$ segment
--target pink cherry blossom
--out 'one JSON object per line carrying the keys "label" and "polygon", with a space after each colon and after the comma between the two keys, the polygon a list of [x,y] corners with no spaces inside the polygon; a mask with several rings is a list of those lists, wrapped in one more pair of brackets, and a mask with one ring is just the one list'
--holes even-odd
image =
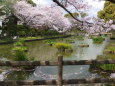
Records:
{"label": "pink cherry blossom", "polygon": [[[55,6],[54,7],[48,6],[43,6],[39,5],[35,7],[32,7],[31,5],[24,1],[20,1],[16,3],[14,7],[15,11],[15,13],[14,13],[16,17],[18,17],[20,20],[21,21],[27,25],[31,27],[37,28],[38,29],[43,26],[46,26],[52,29],[54,29],[60,32],[64,32],[70,29],[71,28],[71,24],[69,20],[68,19],[64,17],[63,13],[59,7]],[[56,28],[53,27],[55,26]]]}

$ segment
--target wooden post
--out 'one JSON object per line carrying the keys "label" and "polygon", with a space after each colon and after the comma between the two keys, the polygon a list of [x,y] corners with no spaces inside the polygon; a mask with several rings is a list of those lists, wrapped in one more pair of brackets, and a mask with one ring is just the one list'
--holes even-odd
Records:
{"label": "wooden post", "polygon": [[62,86],[63,73],[63,56],[58,56],[58,86]]}

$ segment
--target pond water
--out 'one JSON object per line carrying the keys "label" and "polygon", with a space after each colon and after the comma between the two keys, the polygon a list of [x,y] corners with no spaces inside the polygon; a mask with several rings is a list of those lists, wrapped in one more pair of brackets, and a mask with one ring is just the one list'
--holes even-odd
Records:
{"label": "pond water", "polygon": [[[103,51],[105,47],[108,43],[108,40],[105,41],[101,44],[94,44],[92,41],[92,39],[84,38],[84,40],[80,40],[74,37],[69,37],[71,38],[58,39],[55,41],[62,42],[67,42],[64,40],[68,40],[72,39],[76,42],[74,43],[72,43],[73,51],[71,54],[65,54],[61,53],[64,57],[64,60],[89,60],[96,59],[98,55],[103,55]],[[57,71],[58,73],[57,67],[50,67],[47,66],[43,67],[36,67],[35,71],[33,72],[11,72],[7,77],[5,80],[45,80],[56,79],[57,77]],[[27,52],[27,56],[30,57],[35,57],[36,60],[40,60],[41,61],[46,60],[53,61],[57,61],[57,58],[59,54],[60,54],[57,49],[52,46],[50,46],[43,41],[33,41],[35,42],[30,42],[26,43],[26,47],[27,46],[29,51]],[[63,78],[66,79],[74,79],[78,78],[79,79],[83,78],[98,77],[102,77],[96,73],[91,73],[89,70],[89,65],[80,65],[78,66],[64,66],[63,69]],[[12,53],[13,53],[11,49],[13,48],[13,45],[11,44],[9,45],[0,45],[0,59],[5,60],[11,60],[13,57]],[[89,44],[89,47],[78,47],[79,44],[83,44],[81,43]]]}

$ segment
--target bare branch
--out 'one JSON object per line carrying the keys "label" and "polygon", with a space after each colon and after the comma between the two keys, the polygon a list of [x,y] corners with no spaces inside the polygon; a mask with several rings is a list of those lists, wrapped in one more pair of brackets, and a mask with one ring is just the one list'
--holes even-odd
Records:
{"label": "bare branch", "polygon": [[[65,9],[65,5],[64,7],[58,0],[53,0],[53,2],[54,2],[59,6],[61,7],[67,12],[77,21],[82,23],[82,25],[84,21],[82,21],[78,19],[66,8]],[[92,24],[93,23],[85,22],[88,24]]]}

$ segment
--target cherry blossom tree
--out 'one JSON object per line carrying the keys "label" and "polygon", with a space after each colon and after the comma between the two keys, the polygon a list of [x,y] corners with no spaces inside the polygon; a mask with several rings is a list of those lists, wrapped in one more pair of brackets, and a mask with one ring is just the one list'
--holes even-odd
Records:
{"label": "cherry blossom tree", "polygon": [[[14,5],[15,13],[14,13],[16,17],[20,19],[21,21],[22,22],[28,26],[33,27],[39,29],[41,28],[39,27],[45,27],[43,26],[54,29],[60,32],[64,32],[71,29],[72,25],[68,19],[64,17],[63,13],[60,8],[61,7],[67,11],[77,22],[81,22],[77,24],[76,23],[77,27],[81,28],[81,30],[86,30],[86,32],[90,34],[94,33],[107,32],[111,30],[114,30],[115,29],[115,25],[111,24],[114,22],[112,20],[108,22],[104,23],[104,21],[99,19],[93,18],[94,23],[89,23],[88,20],[92,19],[90,18],[84,17],[79,19],[72,15],[72,14],[66,7],[70,5],[74,5],[74,7],[75,7],[77,11],[85,9],[89,9],[89,7],[85,4],[81,2],[83,1],[77,0],[62,0],[62,2],[61,2],[57,0],[52,0],[60,6],[43,6],[39,5],[34,7],[26,2],[24,1],[20,1],[15,4],[17,5]],[[81,1],[79,3],[75,1]],[[75,2],[75,5],[74,3]]]}
{"label": "cherry blossom tree", "polygon": [[81,19],[77,18],[76,19],[76,15],[75,17],[71,12],[71,11],[72,10],[67,8],[71,8],[75,10],[75,12],[79,14],[80,18],[81,18],[80,14],[85,10],[86,11],[92,6],[88,5],[89,4],[85,1],[84,3],[84,0],[51,0],[54,2],[59,6],[65,10],[67,12],[77,21],[83,23],[83,21]]}
{"label": "cherry blossom tree", "polygon": [[15,13],[14,13],[16,17],[20,19],[23,23],[31,27],[33,27],[39,29],[41,27],[46,26],[52,29],[54,29],[60,32],[64,32],[70,29],[71,28],[71,24],[67,18],[65,18],[60,8],[59,7],[43,6],[39,5],[35,7],[34,7],[26,2],[24,1],[20,1],[18,2],[14,5]]}
{"label": "cherry blossom tree", "polygon": [[99,34],[103,32],[108,32],[112,30],[115,30],[115,25],[113,24],[113,20],[107,21],[109,22],[104,23],[104,20],[102,19],[93,18],[93,22],[95,22],[90,26],[88,26],[84,21],[84,25],[82,26],[86,26],[82,28],[87,31],[88,34],[97,33]]}
{"label": "cherry blossom tree", "polygon": [[86,10],[89,9],[90,6],[85,2],[84,4],[83,1],[84,0],[51,0],[54,2],[59,6],[69,13],[73,18],[74,19],[78,22],[81,22],[77,24],[77,27],[81,28],[81,30],[86,30],[87,33],[92,34],[90,33],[95,33],[108,32],[112,30],[115,30],[115,25],[113,25],[113,21],[111,20],[105,23],[104,22],[104,21],[100,19],[92,18],[93,19],[93,23],[88,22],[88,20],[92,19],[90,18],[88,18],[84,17],[86,18],[82,18],[80,19],[75,17],[71,12],[71,10],[70,12],[67,8],[68,4],[69,6],[73,6],[76,10],[78,13],[80,9],[81,10],[85,10],[84,9]]}

